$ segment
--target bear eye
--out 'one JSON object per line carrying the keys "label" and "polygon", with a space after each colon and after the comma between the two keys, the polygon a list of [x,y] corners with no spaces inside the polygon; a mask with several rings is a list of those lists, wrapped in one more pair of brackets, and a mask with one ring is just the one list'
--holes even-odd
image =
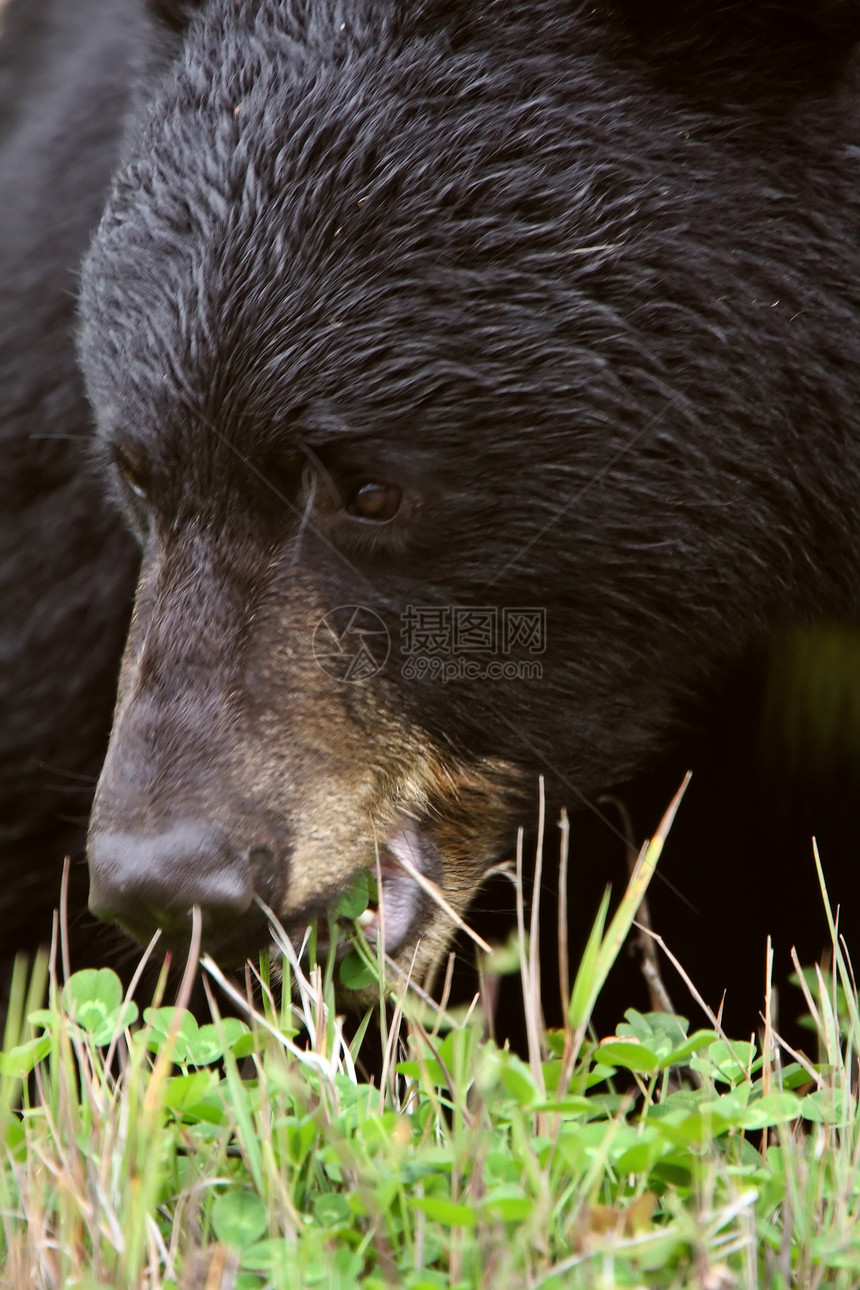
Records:
{"label": "bear eye", "polygon": [[369,481],[358,486],[351,495],[346,508],[349,513],[360,518],[377,522],[387,522],[394,518],[400,508],[402,497],[401,490],[392,484]]}
{"label": "bear eye", "polygon": [[146,500],[148,495],[148,478],[146,470],[141,460],[133,458],[125,449],[114,447],[114,455],[117,468],[128,489],[140,500]]}

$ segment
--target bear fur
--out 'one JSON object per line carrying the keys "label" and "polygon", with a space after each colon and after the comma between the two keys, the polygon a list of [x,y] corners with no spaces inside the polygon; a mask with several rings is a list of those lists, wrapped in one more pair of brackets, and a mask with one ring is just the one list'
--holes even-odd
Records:
{"label": "bear fur", "polygon": [[[264,904],[297,931],[368,867],[382,875],[382,936],[402,968],[428,973],[449,944],[453,922],[425,891],[429,881],[463,914],[490,869],[506,856],[542,773],[553,800],[573,806],[646,767],[717,678],[782,624],[856,618],[860,604],[860,301],[854,48],[860,29],[856,3],[561,3],[398,3],[393,0],[159,0],[145,16],[128,0],[45,1],[37,17],[13,0],[2,43],[4,213],[3,500],[2,845],[10,910],[46,897],[45,867],[76,842],[55,790],[98,773],[136,560],[116,513],[135,535],[142,563],[109,749],[89,829],[90,907],[143,939],[161,925],[170,944],[186,939],[191,905],[203,906],[206,943],[231,960],[266,942]],[[541,644],[485,637],[482,651],[451,637],[451,614],[474,608],[499,628],[518,609],[537,615]],[[328,664],[351,633],[379,665],[346,680]],[[92,234],[80,276],[77,350],[94,424],[93,436],[74,358],[74,269]],[[416,611],[438,628],[416,666],[409,634]]]}

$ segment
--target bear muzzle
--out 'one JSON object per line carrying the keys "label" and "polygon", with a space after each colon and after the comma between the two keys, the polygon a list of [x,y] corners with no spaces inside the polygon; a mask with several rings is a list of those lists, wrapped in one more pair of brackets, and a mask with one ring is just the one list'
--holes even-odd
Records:
{"label": "bear muzzle", "polygon": [[[159,928],[166,947],[180,953],[188,947],[195,904],[203,911],[203,946],[226,964],[240,962],[272,942],[264,906],[278,910],[285,894],[277,889],[277,867],[268,846],[239,849],[222,827],[188,818],[152,834],[94,828],[89,841],[90,911],[101,920],[116,923],[135,939],[144,943]],[[367,867],[372,877],[378,878],[378,895],[358,921],[371,945],[381,942],[387,953],[395,953],[423,921],[428,901],[427,888],[439,879],[439,856],[429,837],[411,821],[400,821]],[[342,880],[336,888],[320,893],[306,907],[286,913],[285,930],[297,946],[304,939],[305,928],[314,916],[326,918],[331,903],[350,881]]]}

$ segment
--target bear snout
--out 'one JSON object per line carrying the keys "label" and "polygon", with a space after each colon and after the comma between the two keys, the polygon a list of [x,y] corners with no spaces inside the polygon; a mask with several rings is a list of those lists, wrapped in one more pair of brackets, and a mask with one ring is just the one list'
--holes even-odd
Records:
{"label": "bear snout", "polygon": [[258,949],[268,941],[267,924],[255,897],[271,900],[272,856],[266,847],[238,848],[223,829],[206,821],[187,819],[154,833],[143,833],[94,829],[89,844],[90,910],[98,919],[120,923],[134,938],[145,941],[160,927],[169,947],[186,947],[190,932],[192,907],[198,905],[202,909],[204,945],[211,951],[230,957]]}

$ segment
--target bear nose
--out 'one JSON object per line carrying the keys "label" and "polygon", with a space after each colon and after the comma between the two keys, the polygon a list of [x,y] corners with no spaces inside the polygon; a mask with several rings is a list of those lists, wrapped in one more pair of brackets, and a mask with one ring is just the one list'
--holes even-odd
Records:
{"label": "bear nose", "polygon": [[255,900],[254,876],[247,852],[237,852],[222,829],[204,822],[184,820],[161,832],[148,834],[112,831],[98,832],[90,839],[89,852],[90,887],[89,908],[101,920],[119,922],[142,940],[157,928],[188,935],[191,906],[200,905],[204,913],[204,931],[217,931],[243,920]]}

